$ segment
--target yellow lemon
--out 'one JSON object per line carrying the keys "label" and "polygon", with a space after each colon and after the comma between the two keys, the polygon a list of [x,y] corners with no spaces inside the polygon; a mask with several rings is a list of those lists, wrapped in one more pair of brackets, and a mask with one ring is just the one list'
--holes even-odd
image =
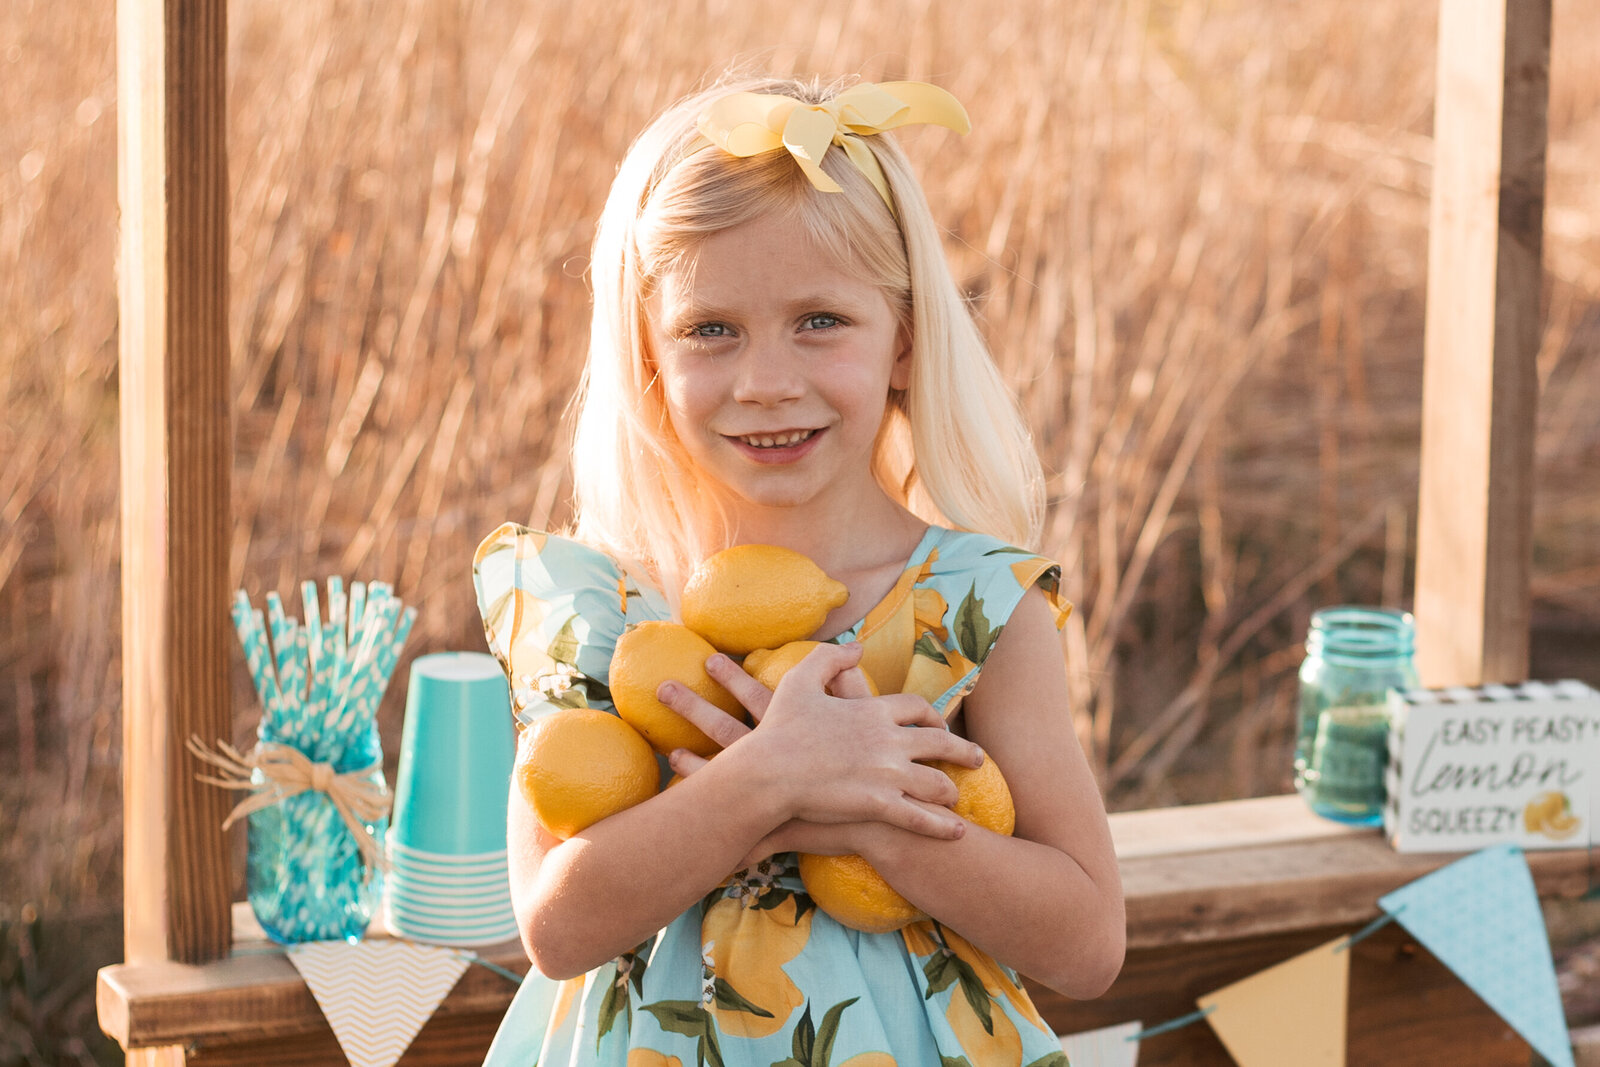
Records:
{"label": "yellow lemon", "polygon": [[520,741],[516,769],[519,786],[539,822],[555,836],[566,840],[599,821],[656,794],[660,774],[654,754],[639,733],[619,718],[599,709],[573,708],[552,712],[537,719],[525,730]]}
{"label": "yellow lemon", "polygon": [[[798,860],[802,881],[815,904],[841,924],[856,930],[877,933],[895,930],[926,916],[884,880],[868,861],[858,855],[829,856],[802,854]],[[994,760],[986,758],[982,766],[975,769],[940,761],[929,762],[956,782],[959,796],[953,810],[962,817],[996,833],[1012,835],[1016,816],[1008,785]]]}
{"label": "yellow lemon", "polygon": [[701,563],[684,587],[681,601],[684,624],[724,652],[741,656],[759,649],[775,649],[789,642],[807,638],[822,625],[830,611],[846,603],[848,587],[827,576],[808,556],[782,547],[766,545],[741,545],[716,553]]}
{"label": "yellow lemon", "polygon": [[976,769],[943,761],[930,761],[930,765],[944,772],[958,787],[958,798],[953,810],[963,818],[996,833],[1008,836],[1013,833],[1015,825],[1015,809],[1008,785],[997,764],[991,758],[985,758],[984,763]]}
{"label": "yellow lemon", "polygon": [[656,691],[664,681],[675,680],[730,715],[740,719],[744,711],[736,699],[706,673],[705,662],[715,651],[711,644],[686,627],[676,623],[650,620],[630,628],[619,638],[610,666],[609,687],[617,711],[656,751],[665,754],[681,747],[707,758],[720,748],[699,729],[656,699]]}
{"label": "yellow lemon", "polygon": [[799,869],[807,893],[819,908],[844,926],[868,933],[890,932],[927,916],[889,885],[869,862],[859,855],[828,855],[800,854]]}
{"label": "yellow lemon", "polygon": [[[784,675],[822,643],[817,641],[803,640],[789,642],[775,649],[758,649],[749,653],[743,663],[745,671],[770,690],[775,690]],[[863,671],[869,691],[876,697],[880,692],[870,676]]]}

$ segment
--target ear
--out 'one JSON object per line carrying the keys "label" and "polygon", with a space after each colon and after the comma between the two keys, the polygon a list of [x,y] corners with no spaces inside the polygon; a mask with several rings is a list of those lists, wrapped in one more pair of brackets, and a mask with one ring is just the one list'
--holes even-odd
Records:
{"label": "ear", "polygon": [[905,391],[909,386],[911,375],[912,349],[911,334],[909,326],[903,326],[897,331],[895,356],[891,371],[890,385],[894,390]]}

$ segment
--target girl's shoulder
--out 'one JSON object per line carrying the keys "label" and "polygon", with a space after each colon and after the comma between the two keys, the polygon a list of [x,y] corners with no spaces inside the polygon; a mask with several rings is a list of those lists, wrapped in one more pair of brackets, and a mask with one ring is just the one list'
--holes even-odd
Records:
{"label": "girl's shoulder", "polygon": [[485,538],[474,555],[473,579],[487,644],[508,674],[516,710],[537,699],[547,699],[580,676],[604,684],[617,639],[630,622],[669,617],[669,609],[660,593],[629,574],[618,560],[602,550],[573,539],[507,522]]}

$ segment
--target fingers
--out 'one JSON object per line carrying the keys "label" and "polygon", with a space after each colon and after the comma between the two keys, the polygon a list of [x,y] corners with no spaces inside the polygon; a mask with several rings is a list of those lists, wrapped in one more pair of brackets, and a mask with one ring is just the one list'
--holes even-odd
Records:
{"label": "fingers", "polygon": [[857,643],[838,645],[823,643],[811,651],[791,669],[788,676],[800,678],[807,689],[825,689],[842,673],[850,670],[859,664],[863,651],[862,647]]}
{"label": "fingers", "polygon": [[953,780],[939,769],[921,764],[912,764],[905,793],[911,800],[944,807],[953,807],[959,798],[959,791]]}
{"label": "fingers", "polygon": [[868,684],[865,672],[858,667],[843,671],[834,677],[828,686],[829,692],[836,697],[850,699],[859,699],[870,698],[874,695]]}
{"label": "fingers", "polygon": [[947,730],[947,725],[944,720],[925,699],[913,694],[904,693],[890,695],[882,698],[890,708],[895,722],[903,726],[919,726],[935,728],[942,731]]}
{"label": "fingers", "polygon": [[712,679],[729,691],[749,712],[756,723],[761,721],[772,698],[772,693],[763,685],[754,679],[729,657],[720,652],[707,659],[706,670]]}
{"label": "fingers", "polygon": [[698,728],[720,747],[726,748],[749,732],[748,726],[705,700],[682,684],[674,681],[668,681],[659,685],[656,696],[661,702]]}
{"label": "fingers", "polygon": [[983,765],[985,754],[980,746],[945,729],[941,730],[918,729],[910,732],[906,740],[911,758],[918,761],[940,760],[975,769]]}
{"label": "fingers", "polygon": [[904,803],[896,805],[887,813],[882,821],[920,835],[943,840],[957,840],[965,834],[966,822],[947,808],[906,797]]}
{"label": "fingers", "polygon": [[672,751],[668,757],[669,764],[674,772],[681,777],[686,777],[705,766],[710,761],[685,749],[679,748]]}

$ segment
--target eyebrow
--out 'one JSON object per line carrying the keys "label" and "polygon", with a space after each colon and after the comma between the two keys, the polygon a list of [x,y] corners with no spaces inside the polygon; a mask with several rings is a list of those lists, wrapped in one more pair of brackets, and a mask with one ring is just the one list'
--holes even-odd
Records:
{"label": "eyebrow", "polygon": [[[847,310],[856,306],[860,300],[838,290],[819,290],[784,301],[778,308],[786,314],[798,314],[805,311],[833,308]],[[674,322],[686,319],[714,319],[733,315],[732,309],[705,301],[692,301],[670,309]]]}

